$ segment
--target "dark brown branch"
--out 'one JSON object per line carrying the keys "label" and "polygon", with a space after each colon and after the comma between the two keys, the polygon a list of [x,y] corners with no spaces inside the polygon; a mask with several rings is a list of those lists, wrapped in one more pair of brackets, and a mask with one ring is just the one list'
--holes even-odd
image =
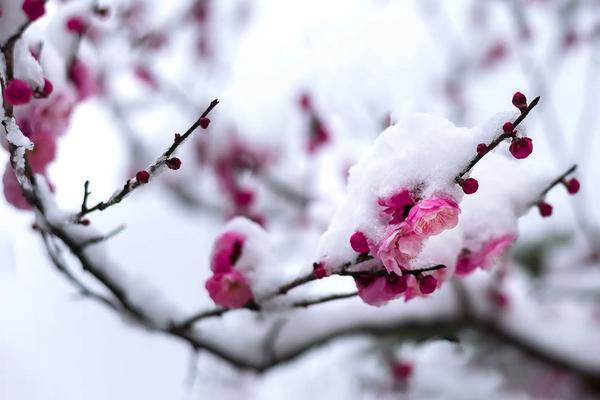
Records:
{"label": "dark brown branch", "polygon": [[357,296],[359,292],[353,292],[342,294],[336,294],[325,296],[315,299],[296,302],[292,304],[292,307],[297,308],[306,308],[315,305],[337,300],[351,298]]}
{"label": "dark brown branch", "polygon": [[[491,151],[495,149],[501,142],[512,137],[512,133],[502,133],[497,137],[489,144],[486,147],[485,151],[476,154],[475,156],[459,174],[455,178],[456,183],[461,183],[464,176],[469,173],[474,166],[487,154]],[[526,109],[522,111],[520,115],[517,117],[513,123],[513,128],[516,129],[520,123],[524,120],[533,108],[539,103],[540,97],[538,96],[530,103]]]}
{"label": "dark brown branch", "polygon": [[[247,306],[240,308],[217,308],[210,310],[202,311],[189,317],[178,325],[176,327],[183,330],[188,329],[195,323],[206,318],[219,317],[231,311],[247,309],[245,310],[261,311],[261,305],[251,302]],[[370,256],[364,257],[361,255],[354,264],[347,262],[340,267],[338,272],[333,273],[332,275],[357,277],[381,277],[391,275],[386,270],[366,271],[349,271],[348,268],[350,267],[372,259]],[[279,296],[286,294],[293,289],[313,281],[318,280],[311,271],[311,273],[300,277],[287,284],[280,287],[272,293],[261,299],[264,302]],[[334,295],[326,296],[322,298],[313,300],[302,301],[292,304],[292,307],[308,307],[312,305],[321,304],[326,302],[355,296],[358,292],[354,292],[350,294]],[[407,275],[411,275],[418,276],[425,272],[429,272],[446,268],[445,265],[439,264],[434,266],[418,269],[403,271]]]}
{"label": "dark brown branch", "polygon": [[60,256],[58,248],[52,248],[55,247],[50,236],[45,231],[40,231],[40,233],[49,256],[52,262],[59,272],[65,276],[78,290],[82,296],[96,300],[114,310],[118,310],[113,302],[108,298],[95,292],[82,283],[68,268]]}

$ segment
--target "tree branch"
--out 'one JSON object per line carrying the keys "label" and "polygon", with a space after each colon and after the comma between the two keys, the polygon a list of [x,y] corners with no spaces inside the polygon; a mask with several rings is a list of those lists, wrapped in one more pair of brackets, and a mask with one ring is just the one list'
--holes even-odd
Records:
{"label": "tree branch", "polygon": [[[461,183],[464,176],[487,154],[498,146],[504,140],[512,137],[512,133],[502,133],[489,144],[486,147],[485,151],[476,154],[475,156],[455,178],[456,183]],[[520,123],[524,120],[532,109],[539,103],[540,97],[538,96],[530,103],[526,109],[522,111],[520,115],[517,117],[513,123],[513,128],[516,129]]]}
{"label": "tree branch", "polygon": [[[178,148],[200,125],[200,120],[208,115],[219,103],[218,99],[214,99],[197,120],[192,124],[184,134],[175,136],[173,142],[167,150],[159,157],[157,161],[148,167],[147,170],[152,177],[159,169],[164,167],[167,161],[175,152]],[[111,196],[108,200],[99,202],[89,209],[85,204],[85,196],[82,205],[82,210],[75,216],[75,220],[79,220],[84,216],[98,210],[102,211],[114,205],[119,203],[129,194],[143,184],[133,178],[128,180],[120,190]]]}

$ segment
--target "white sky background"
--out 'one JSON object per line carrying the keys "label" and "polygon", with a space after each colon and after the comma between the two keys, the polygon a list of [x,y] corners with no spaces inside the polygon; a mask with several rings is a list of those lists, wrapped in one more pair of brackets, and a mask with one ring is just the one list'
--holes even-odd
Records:
{"label": "white sky background", "polygon": [[[366,104],[382,110],[388,106],[398,114],[413,110],[446,113],[438,101],[430,101],[433,91],[431,78],[444,71],[444,46],[423,23],[414,6],[418,1],[395,1],[382,10],[381,1],[337,0],[319,1],[258,0],[262,17],[243,40],[231,66],[233,80],[223,93],[214,94],[223,101],[223,115],[235,109],[236,117],[246,122],[248,131],[260,131],[266,110],[281,110],[280,99],[293,91],[304,72],[313,71],[309,85],[315,89],[318,103],[336,116],[332,122],[342,130],[369,131],[369,119],[362,116]],[[115,314],[90,301],[73,299],[73,290],[47,260],[38,238],[30,229],[32,217],[0,202],[0,400],[184,399],[190,353],[183,343],[125,325]],[[110,242],[111,255],[130,271],[154,282],[172,299],[189,311],[209,304],[203,283],[208,271],[207,254],[220,223],[208,216],[183,210],[158,188],[150,186],[137,192],[122,204],[92,218],[95,226],[106,231],[124,222],[128,229]],[[126,156],[115,127],[101,104],[93,99],[78,108],[69,131],[60,142],[59,156],[49,171],[62,206],[77,208],[80,204],[84,180],[91,179],[94,199],[103,198],[122,182]],[[509,109],[511,95],[518,89],[528,93],[528,84],[513,58],[503,71],[469,86],[469,95],[482,101],[473,101],[468,123],[478,123],[498,111]],[[573,130],[580,106],[588,53],[576,51],[565,63],[554,81],[554,97],[566,130]],[[522,223],[526,236],[562,227],[571,217],[564,193],[552,194],[550,199],[555,205],[555,217],[543,221],[530,214]],[[251,390],[252,378],[245,379],[248,393],[264,399],[267,391],[272,398],[283,398],[294,379],[281,378],[281,386],[269,378]],[[532,124],[537,166],[555,166],[537,123]],[[453,26],[460,32],[462,1],[443,1]],[[583,180],[585,197],[597,191],[598,173],[589,169]],[[210,377],[224,369],[200,356],[200,376]],[[157,155],[173,134],[164,132],[164,136],[151,138]],[[278,123],[286,124],[285,110],[268,113]],[[322,358],[312,356],[306,361],[312,368],[322,363]],[[501,28],[508,20],[498,11],[496,23]],[[302,373],[300,366],[287,371],[292,376]],[[188,123],[180,120],[173,132]],[[306,47],[306,37],[316,41]],[[594,204],[593,214],[598,215],[598,205]],[[1,152],[2,165],[7,154]]]}

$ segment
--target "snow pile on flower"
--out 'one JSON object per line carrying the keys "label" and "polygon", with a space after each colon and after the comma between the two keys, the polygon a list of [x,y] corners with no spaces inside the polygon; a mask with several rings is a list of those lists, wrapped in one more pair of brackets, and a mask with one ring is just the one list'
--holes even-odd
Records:
{"label": "snow pile on flower", "polygon": [[423,114],[411,115],[383,132],[366,155],[350,171],[347,195],[320,241],[318,261],[332,275],[350,267],[354,271],[378,271],[384,274],[354,275],[361,299],[370,304],[379,305],[403,295],[406,299],[430,294],[456,272],[463,275],[478,267],[489,268],[516,238],[517,219],[539,195],[543,188],[543,181],[518,166],[517,161],[500,155],[488,154],[474,171],[482,188],[462,204],[465,190],[457,182],[457,177],[475,156],[480,143],[489,143],[501,134],[503,123],[515,114],[500,114],[481,126],[470,129],[456,127],[445,119]]}

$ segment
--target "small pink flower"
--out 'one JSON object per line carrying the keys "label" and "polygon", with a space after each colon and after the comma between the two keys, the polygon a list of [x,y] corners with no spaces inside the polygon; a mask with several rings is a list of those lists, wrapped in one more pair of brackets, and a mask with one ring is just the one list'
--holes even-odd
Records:
{"label": "small pink flower", "polygon": [[402,294],[407,291],[408,285],[408,278],[405,274],[400,276],[396,274],[392,273],[386,277],[386,291],[394,295],[394,297],[398,296]]}
{"label": "small pink flower", "polygon": [[516,239],[514,235],[505,235],[500,237],[491,239],[485,242],[478,251],[474,252],[464,248],[457,258],[456,273],[457,275],[462,276],[469,274],[478,267],[486,270],[491,268],[499,257],[500,257],[504,254],[506,250],[514,241]]}
{"label": "small pink flower", "polygon": [[249,283],[245,277],[238,271],[233,269],[225,273],[217,273],[207,280],[205,286],[208,291],[211,298],[216,304],[224,307],[233,308],[242,307],[253,299],[253,294]]}
{"label": "small pink flower", "polygon": [[34,144],[33,150],[27,152],[27,158],[34,173],[44,173],[49,163],[55,159],[57,150],[56,136],[43,132],[39,132],[31,135],[27,135]]}
{"label": "small pink flower", "polygon": [[368,253],[369,251],[369,245],[366,237],[362,232],[358,231],[352,234],[350,238],[350,244],[353,250],[358,253]]}
{"label": "small pink flower", "polygon": [[230,231],[222,234],[216,241],[213,247],[213,251],[211,257],[211,268],[214,273],[225,273],[230,271],[237,262],[241,256],[246,237],[242,233],[234,231]]}
{"label": "small pink flower", "polygon": [[457,259],[456,266],[456,273],[458,276],[462,276],[466,275],[470,273],[477,268],[477,256],[473,255],[471,251],[467,249],[463,249],[459,255]]}
{"label": "small pink flower", "polygon": [[481,267],[484,269],[490,269],[498,258],[505,253],[505,252],[512,244],[516,240],[515,236],[511,235],[505,235],[498,238],[491,239],[484,244],[481,253]]}
{"label": "small pink flower", "polygon": [[430,275],[427,275],[419,279],[419,288],[421,293],[425,295],[427,295],[433,293],[438,286],[438,281],[434,276]]}
{"label": "small pink flower", "polygon": [[6,199],[8,203],[12,205],[18,209],[25,210],[30,210],[31,208],[29,204],[22,194],[16,177],[13,169],[9,162],[6,166],[3,177],[3,192]]}
{"label": "small pink flower", "polygon": [[388,272],[402,275],[402,269],[408,267],[410,260],[418,255],[422,247],[422,237],[413,233],[407,225],[403,224],[399,226],[389,228],[386,236],[378,246],[377,257],[381,261]]}
{"label": "small pink flower", "polygon": [[69,78],[76,88],[79,100],[83,100],[99,92],[97,77],[92,69],[80,59],[75,59],[72,63],[69,70]]}
{"label": "small pink flower", "polygon": [[354,278],[358,292],[358,296],[366,303],[370,305],[377,306],[383,305],[393,298],[387,290],[387,283],[385,277],[378,277],[363,276]]}
{"label": "small pink flower", "polygon": [[403,189],[386,198],[378,198],[378,204],[384,208],[383,212],[393,218],[387,223],[392,224],[397,224],[403,222],[407,213],[414,204],[415,200],[409,190]]}
{"label": "small pink flower", "polygon": [[447,229],[453,229],[458,223],[458,217],[460,210],[457,203],[450,199],[438,197],[434,197],[422,201],[413,207],[408,214],[407,221],[412,227],[415,233],[419,235],[426,236],[436,235]]}

